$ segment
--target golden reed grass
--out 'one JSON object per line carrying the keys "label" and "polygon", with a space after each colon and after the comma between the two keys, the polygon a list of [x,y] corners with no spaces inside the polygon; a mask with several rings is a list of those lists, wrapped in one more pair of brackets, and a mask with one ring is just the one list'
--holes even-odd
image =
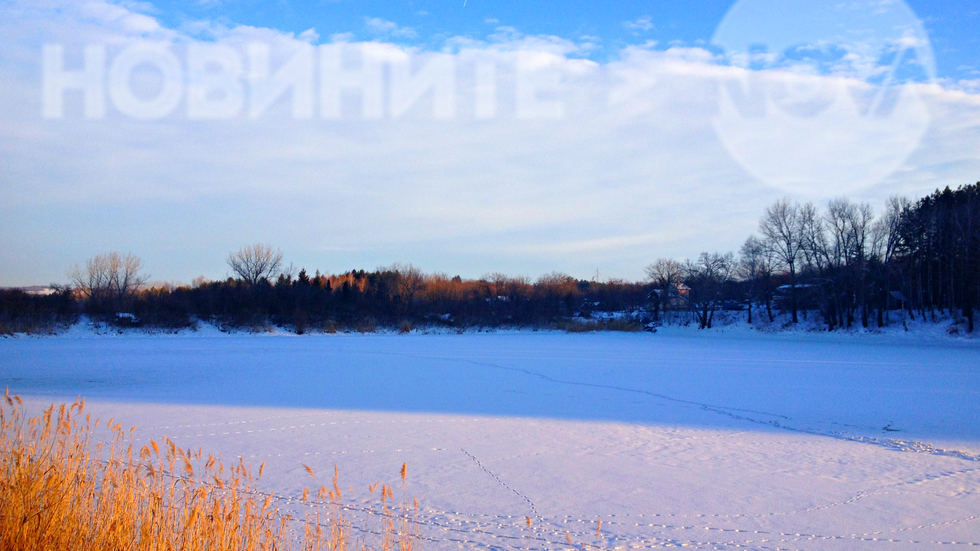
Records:
{"label": "golden reed grass", "polygon": [[[301,498],[307,512],[304,519],[296,519],[278,509],[279,496],[260,492],[256,486],[265,464],[260,467],[257,478],[243,461],[228,469],[214,456],[182,449],[165,437],[136,449],[133,443],[134,428],[127,431],[111,420],[104,426],[111,438],[95,439],[92,432],[101,424],[84,413],[84,400],[49,408],[36,417],[26,418],[20,398],[6,392],[0,405],[0,550],[5,551],[272,551],[296,549],[307,551],[420,551],[422,544],[416,500],[411,508],[406,500],[395,509],[391,487],[383,486],[380,507],[363,508],[366,526],[353,527],[350,512],[354,509],[344,505],[336,468],[332,488],[321,486],[314,497],[308,487]],[[404,488],[407,465],[401,467]]]}

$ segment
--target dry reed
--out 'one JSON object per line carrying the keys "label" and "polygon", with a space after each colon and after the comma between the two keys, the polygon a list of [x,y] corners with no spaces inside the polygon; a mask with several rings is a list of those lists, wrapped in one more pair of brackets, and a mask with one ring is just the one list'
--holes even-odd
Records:
{"label": "dry reed", "polygon": [[[336,469],[332,489],[321,486],[314,501],[308,488],[302,493],[307,512],[306,519],[295,519],[279,510],[277,496],[257,491],[257,482],[265,467],[261,465],[257,478],[243,461],[228,469],[212,455],[182,449],[166,437],[135,450],[133,442],[135,427],[127,431],[111,420],[104,426],[110,436],[106,442],[92,436],[101,423],[85,414],[83,398],[69,405],[51,406],[40,415],[26,418],[20,398],[6,392],[0,405],[0,548],[4,551],[117,551],[286,551],[298,545],[302,551],[420,551],[422,540],[418,520],[418,504],[411,508],[404,501],[400,510],[391,509],[392,490],[384,485],[379,516],[369,514],[361,533],[380,535],[352,539],[353,527],[339,487]],[[373,522],[381,522],[380,530],[372,531]],[[302,523],[299,535],[293,526]],[[402,467],[403,486],[407,466]]]}

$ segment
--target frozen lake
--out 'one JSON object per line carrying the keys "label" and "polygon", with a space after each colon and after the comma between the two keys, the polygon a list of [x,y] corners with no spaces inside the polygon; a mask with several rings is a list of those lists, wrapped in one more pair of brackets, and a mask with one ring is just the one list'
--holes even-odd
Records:
{"label": "frozen lake", "polygon": [[[244,457],[255,465],[268,460],[263,486],[284,495],[297,495],[307,480],[301,462],[325,474],[339,466],[343,484],[359,491],[377,480],[395,482],[402,462],[409,463],[411,492],[423,501],[428,548],[567,549],[566,531],[574,542],[613,548],[652,548],[684,545],[707,549],[919,549],[955,543],[980,545],[980,349],[970,342],[896,340],[817,335],[793,337],[666,330],[656,334],[509,333],[452,335],[246,336],[139,336],[0,340],[0,383],[37,405],[84,395],[95,415],[139,426],[140,439],[167,434],[184,447]],[[594,530],[601,517],[604,527],[598,542]]]}

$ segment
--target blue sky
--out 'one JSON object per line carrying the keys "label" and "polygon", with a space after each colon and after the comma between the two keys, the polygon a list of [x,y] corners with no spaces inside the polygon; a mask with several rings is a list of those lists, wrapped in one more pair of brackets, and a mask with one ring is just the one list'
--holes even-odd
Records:
{"label": "blue sky", "polygon": [[[430,47],[439,45],[446,36],[463,36],[484,39],[501,26],[513,27],[526,35],[552,35],[571,40],[589,37],[599,38],[598,48],[587,55],[598,60],[616,56],[624,45],[641,44],[654,39],[662,48],[672,44],[703,45],[709,42],[715,29],[733,4],[732,0],[709,0],[618,2],[579,0],[548,2],[469,0],[454,2],[439,1],[323,0],[194,0],[172,1],[158,0],[153,3],[162,21],[176,28],[187,22],[207,19],[230,26],[238,24],[273,28],[298,34],[313,27],[324,38],[337,34],[351,33],[355,39],[372,40],[379,36],[366,23],[367,18],[377,18],[414,30],[417,37],[394,37],[398,42]],[[936,51],[938,77],[959,79],[980,74],[980,4],[973,0],[907,0],[907,4],[923,22]]]}
{"label": "blue sky", "polygon": [[[880,210],[890,195],[916,196],[980,180],[980,9],[975,0],[933,2],[922,0],[763,0],[534,3],[475,0],[444,2],[193,0],[0,0],[0,287],[64,282],[69,267],[103,252],[131,252],[141,257],[155,282],[227,277],[226,256],[243,245],[259,242],[281,247],[295,267],[334,272],[412,262],[426,271],[474,277],[494,272],[533,277],[556,270],[578,277],[642,279],[644,266],[661,257],[694,258],[703,251],[736,251],[754,231],[765,207],[785,197],[819,205],[843,194]],[[306,47],[340,41],[385,61],[384,117],[361,119],[353,102],[340,118],[290,116],[297,97],[283,94],[258,118],[237,107],[225,118],[204,121],[190,116],[190,79],[178,78],[174,106],[155,119],[133,118],[110,88],[101,101],[107,116],[88,119],[76,90],[64,92],[64,117],[44,116],[44,45],[63,45],[66,64],[79,67],[83,45],[109,45],[107,68],[136,44],[163,45],[185,69],[192,46],[225,47],[247,67],[249,45],[266,44],[279,65]],[[710,43],[715,35],[782,44],[808,34],[801,56],[834,29],[799,16],[792,6],[833,12],[829,19],[851,34],[813,72],[811,65],[740,66]],[[394,69],[406,60],[421,72],[428,62],[449,57],[456,116],[436,118],[437,94],[425,92],[403,111],[394,110]],[[880,21],[915,21],[906,4],[923,24],[928,42],[917,33],[884,37],[918,55],[931,42],[938,86],[910,80],[882,86],[889,76],[917,67],[910,56],[900,72],[869,36],[896,28]],[[160,79],[134,70],[124,85],[151,98]],[[490,117],[478,117],[479,73],[495,86]],[[887,15],[868,27],[837,12],[842,7]],[[764,104],[738,92],[738,83],[762,82]],[[557,116],[523,118],[522,101],[535,107],[527,113]],[[233,77],[255,99],[249,78]],[[541,89],[522,96],[524,78]],[[481,62],[496,72],[478,73]],[[855,54],[843,64],[839,52]]]}

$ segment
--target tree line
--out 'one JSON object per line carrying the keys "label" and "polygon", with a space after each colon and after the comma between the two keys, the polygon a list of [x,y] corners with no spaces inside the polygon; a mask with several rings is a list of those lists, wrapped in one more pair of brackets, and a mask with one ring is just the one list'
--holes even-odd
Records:
{"label": "tree line", "polygon": [[[202,282],[194,286],[147,289],[129,297],[126,309],[143,322],[155,325],[176,327],[190,324],[193,319],[209,320],[235,327],[260,327],[267,323],[290,326],[300,333],[310,330],[372,330],[377,327],[400,327],[424,324],[460,327],[479,326],[546,326],[562,319],[599,309],[634,310],[644,305],[644,284],[613,281],[601,283],[577,280],[564,274],[549,274],[533,282],[526,278],[493,274],[477,280],[467,280],[442,274],[426,274],[412,265],[395,265],[371,271],[357,270],[334,274],[281,271],[277,262],[267,262],[267,269],[255,271],[255,264],[245,261],[253,268],[223,281]],[[121,304],[112,302],[98,314],[110,314]],[[282,254],[266,247],[269,256],[277,257]],[[263,246],[251,246],[250,251],[263,250]]]}
{"label": "tree line", "polygon": [[893,322],[892,315],[902,320],[921,318],[962,318],[969,332],[974,331],[976,307],[980,301],[980,183],[938,191],[914,202],[897,196],[888,200],[882,213],[876,215],[871,205],[842,198],[829,201],[823,210],[812,204],[780,200],[766,209],[759,222],[759,233],[748,238],[736,254],[702,253],[697,260],[680,262],[660,258],[647,268],[648,280],[655,286],[654,317],[671,307],[686,308],[702,328],[711,326],[715,311],[727,304],[742,303],[750,323],[759,314],[772,323],[781,312],[791,325],[799,323],[801,316],[816,315],[828,330],[855,327],[883,327]]}
{"label": "tree line", "polygon": [[525,277],[510,277],[497,273],[473,280],[441,274],[426,274],[413,265],[394,265],[370,271],[354,270],[337,274],[311,273],[282,266],[283,252],[266,244],[249,245],[228,256],[227,264],[235,276],[221,281],[197,280],[192,285],[147,287],[138,257],[116,253],[100,255],[68,271],[72,283],[50,296],[33,296],[17,290],[0,291],[0,321],[49,319],[62,321],[80,313],[114,324],[174,328],[188,327],[201,320],[238,328],[261,328],[269,324],[292,327],[296,332],[350,330],[370,331],[380,327],[410,327],[420,325],[439,325],[451,327],[500,326],[549,327],[575,316],[590,316],[595,311],[636,311],[646,304],[645,284],[614,280],[602,282],[577,280],[565,274],[551,273],[533,281]]}
{"label": "tree line", "polygon": [[[68,271],[70,283],[43,297],[16,290],[0,290],[0,330],[8,332],[57,323],[68,323],[81,313],[116,324],[181,328],[202,320],[233,327],[289,326],[297,332],[441,325],[456,327],[574,327],[591,320],[594,327],[635,329],[678,321],[710,329],[721,311],[738,311],[748,322],[796,324],[812,317],[828,330],[856,327],[881,327],[911,319],[961,319],[972,333],[980,297],[980,183],[939,191],[915,201],[895,196],[877,215],[871,205],[839,198],[821,207],[782,199],[764,210],[756,235],[750,236],[737,253],[703,253],[693,260],[658,259],[646,267],[646,281],[586,281],[556,272],[533,280],[494,273],[475,280],[423,272],[410,264],[332,274],[283,267],[283,251],[258,243],[229,254],[226,262],[235,276],[221,281],[196,281],[191,285],[149,286],[139,257],[109,252]],[[619,313],[619,326],[611,323],[611,312]]]}

